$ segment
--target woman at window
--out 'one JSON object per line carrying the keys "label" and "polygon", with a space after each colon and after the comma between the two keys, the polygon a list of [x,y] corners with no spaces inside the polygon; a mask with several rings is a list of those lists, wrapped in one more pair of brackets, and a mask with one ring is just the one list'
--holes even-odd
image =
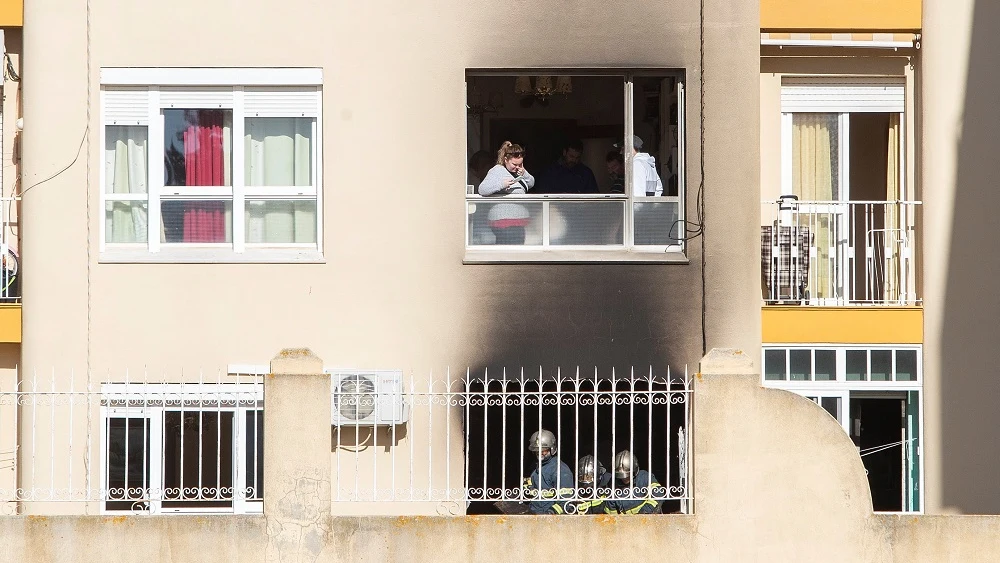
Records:
{"label": "woman at window", "polygon": [[[509,141],[505,141],[497,152],[497,164],[490,169],[478,188],[479,194],[483,196],[500,196],[512,194],[524,194],[534,186],[536,179],[523,167],[524,155],[524,148]],[[496,238],[495,245],[523,245],[525,241],[525,228],[530,221],[529,211],[524,206],[516,203],[498,203],[491,206],[487,219]]]}

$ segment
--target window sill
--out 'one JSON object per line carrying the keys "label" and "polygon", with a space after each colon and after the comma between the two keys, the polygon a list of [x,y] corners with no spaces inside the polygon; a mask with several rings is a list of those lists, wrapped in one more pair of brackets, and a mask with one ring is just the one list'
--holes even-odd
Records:
{"label": "window sill", "polygon": [[689,258],[679,251],[645,251],[617,249],[616,250],[514,250],[466,249],[463,264],[538,263],[636,263],[659,264],[689,264]]}
{"label": "window sill", "polygon": [[322,264],[327,262],[320,251],[312,250],[290,249],[252,249],[239,254],[230,250],[208,249],[169,249],[154,253],[144,250],[113,249],[100,253],[99,263],[171,263],[178,264],[235,263],[259,263],[282,264],[302,263],[309,264]]}

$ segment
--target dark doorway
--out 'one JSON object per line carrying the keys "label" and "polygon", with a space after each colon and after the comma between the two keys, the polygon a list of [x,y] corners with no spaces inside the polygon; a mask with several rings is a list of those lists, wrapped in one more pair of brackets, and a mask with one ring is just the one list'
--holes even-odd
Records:
{"label": "dark doorway", "polygon": [[905,413],[906,401],[902,398],[851,398],[851,435],[856,445],[861,449],[863,462],[868,474],[874,511],[903,511],[904,455],[904,443],[906,436]]}

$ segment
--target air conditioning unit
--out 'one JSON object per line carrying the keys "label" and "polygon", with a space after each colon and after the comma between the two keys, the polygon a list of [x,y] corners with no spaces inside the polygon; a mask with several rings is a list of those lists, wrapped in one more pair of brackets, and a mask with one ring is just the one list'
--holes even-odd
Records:
{"label": "air conditioning unit", "polygon": [[332,424],[338,426],[386,426],[402,424],[408,421],[408,410],[403,391],[403,375],[401,371],[376,370],[330,370],[332,393]]}

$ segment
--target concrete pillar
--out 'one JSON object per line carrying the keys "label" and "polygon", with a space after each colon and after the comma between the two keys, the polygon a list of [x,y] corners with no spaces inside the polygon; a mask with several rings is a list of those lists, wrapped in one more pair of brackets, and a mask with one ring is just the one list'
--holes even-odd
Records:
{"label": "concrete pillar", "polygon": [[285,349],[272,359],[264,384],[264,510],[268,539],[266,561],[314,561],[328,542],[331,508],[331,389],[330,376],[323,373],[323,362],[308,349]]}

